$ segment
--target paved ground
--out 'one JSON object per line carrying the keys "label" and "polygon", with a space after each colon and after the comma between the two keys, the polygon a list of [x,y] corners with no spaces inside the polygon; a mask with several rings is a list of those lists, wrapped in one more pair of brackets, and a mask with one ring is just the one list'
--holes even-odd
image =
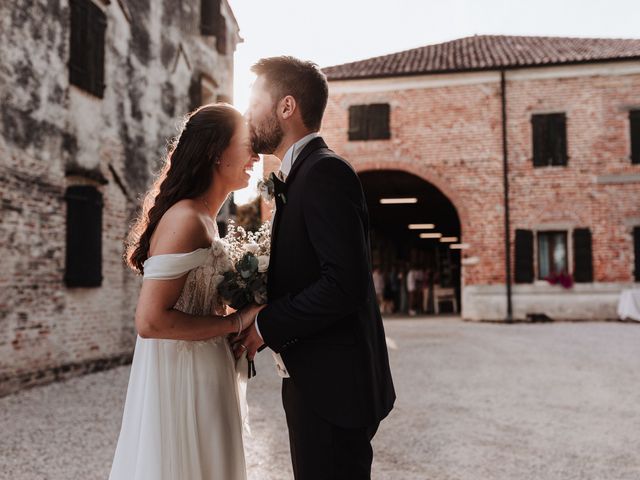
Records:
{"label": "paved ground", "polygon": [[[454,319],[387,320],[387,335],[398,347],[390,352],[398,396],[397,408],[381,427],[374,443],[376,455],[373,478],[383,480],[640,480],[640,324],[606,323],[568,323],[521,325],[471,324]],[[36,389],[0,399],[0,478],[15,480],[106,480],[119,428],[129,369],[123,367]],[[258,363],[259,375],[249,386],[253,436],[246,447],[251,480],[291,479],[285,423],[280,405],[278,379],[271,369],[270,356],[263,355]]]}

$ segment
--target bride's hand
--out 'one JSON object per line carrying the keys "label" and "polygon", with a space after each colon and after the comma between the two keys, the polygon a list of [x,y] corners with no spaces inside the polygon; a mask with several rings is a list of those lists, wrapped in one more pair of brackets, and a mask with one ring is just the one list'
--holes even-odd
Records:
{"label": "bride's hand", "polygon": [[[257,351],[264,345],[264,341],[258,332],[253,322],[238,336],[236,336],[231,339],[231,344],[235,358],[237,359],[246,353],[247,359],[251,361],[255,356]],[[255,313],[251,312],[254,320],[259,311],[266,307],[266,305],[254,306],[256,309]]]}

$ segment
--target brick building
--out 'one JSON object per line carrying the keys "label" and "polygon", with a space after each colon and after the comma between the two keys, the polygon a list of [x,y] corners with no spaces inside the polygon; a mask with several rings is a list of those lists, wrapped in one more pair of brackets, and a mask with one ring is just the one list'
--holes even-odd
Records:
{"label": "brick building", "polygon": [[[373,230],[374,262],[388,268],[417,263],[437,271],[436,285],[453,288],[465,320],[523,319],[528,315],[544,315],[556,319],[614,318],[619,291],[640,281],[640,40],[589,39],[495,36],[476,36],[324,69],[330,84],[330,96],[322,132],[329,145],[352,163],[360,175],[368,198]],[[544,279],[550,276],[574,282],[571,288],[553,285]]]}
{"label": "brick building", "polygon": [[129,361],[135,339],[133,316],[140,281],[123,265],[123,241],[140,195],[145,191],[166,150],[167,140],[175,135],[182,116],[195,106],[217,100],[231,100],[234,50],[240,40],[237,23],[226,0],[69,0],[53,2],[33,1],[3,2],[0,6],[0,216],[0,396],[26,386]]}

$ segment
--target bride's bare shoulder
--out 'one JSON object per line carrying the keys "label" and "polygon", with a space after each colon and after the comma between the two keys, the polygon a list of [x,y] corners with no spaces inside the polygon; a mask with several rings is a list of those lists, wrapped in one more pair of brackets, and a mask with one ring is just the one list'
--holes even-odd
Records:
{"label": "bride's bare shoulder", "polygon": [[208,247],[211,243],[202,210],[194,200],[184,199],[171,206],[162,217],[151,239],[150,250],[150,256],[171,253],[187,253],[202,248]]}

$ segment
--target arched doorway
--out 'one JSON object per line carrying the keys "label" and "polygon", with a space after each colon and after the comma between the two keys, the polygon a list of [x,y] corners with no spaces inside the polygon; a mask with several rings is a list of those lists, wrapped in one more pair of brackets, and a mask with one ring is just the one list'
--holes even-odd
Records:
{"label": "arched doorway", "polygon": [[461,227],[458,213],[452,202],[434,185],[415,175],[401,170],[373,170],[359,172],[368,205],[371,229],[372,257],[374,268],[378,267],[377,280],[379,288],[382,277],[384,286],[380,296],[383,313],[418,314],[430,314],[461,311],[461,280],[460,259]]}

